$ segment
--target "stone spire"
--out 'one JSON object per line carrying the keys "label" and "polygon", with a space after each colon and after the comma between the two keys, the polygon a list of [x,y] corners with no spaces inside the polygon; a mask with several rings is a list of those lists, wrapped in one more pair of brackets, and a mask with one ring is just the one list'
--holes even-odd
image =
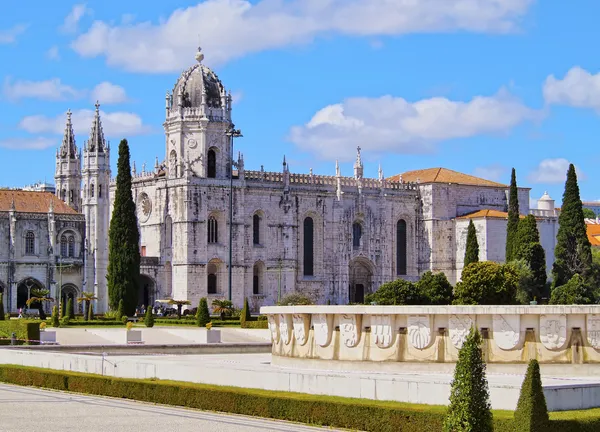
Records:
{"label": "stone spire", "polygon": [[378,178],[380,182],[384,180],[383,170],[382,169],[381,164],[379,164],[378,174]]}
{"label": "stone spire", "polygon": [[361,152],[361,148],[359,145],[357,148],[357,154],[356,161],[354,165],[354,169],[355,179],[359,179],[363,177],[363,164],[361,159],[361,155],[360,150]]}
{"label": "stone spire", "polygon": [[90,136],[89,140],[87,144],[87,149],[92,152],[104,153],[107,148],[100,117],[99,109],[100,105],[97,100],[95,107],[95,114],[91,129]]}
{"label": "stone spire", "polygon": [[60,157],[71,159],[77,158],[77,149],[75,141],[75,137],[72,125],[72,121],[71,118],[72,114],[69,109],[67,112],[67,118],[63,140],[60,149]]}

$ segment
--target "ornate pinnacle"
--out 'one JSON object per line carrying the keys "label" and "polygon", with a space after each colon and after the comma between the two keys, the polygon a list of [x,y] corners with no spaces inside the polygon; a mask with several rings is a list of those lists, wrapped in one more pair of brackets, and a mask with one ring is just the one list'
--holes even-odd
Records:
{"label": "ornate pinnacle", "polygon": [[198,50],[195,56],[196,61],[197,61],[200,65],[204,58],[204,54],[202,52],[202,51],[201,47],[198,47]]}

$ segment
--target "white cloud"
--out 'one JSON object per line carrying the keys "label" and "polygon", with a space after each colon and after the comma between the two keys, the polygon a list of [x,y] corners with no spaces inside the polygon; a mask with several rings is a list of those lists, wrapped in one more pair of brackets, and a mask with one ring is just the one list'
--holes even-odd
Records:
{"label": "white cloud", "polygon": [[58,60],[60,59],[60,55],[58,46],[55,45],[48,49],[48,50],[46,53],[46,57],[51,60]]}
{"label": "white cloud", "polygon": [[14,43],[19,35],[23,34],[27,28],[27,25],[23,24],[19,24],[5,30],[0,30],[0,44],[7,44]]}
{"label": "white cloud", "polygon": [[411,154],[432,152],[439,142],[455,138],[465,138],[483,134],[497,134],[507,132],[522,122],[539,118],[542,114],[529,108],[503,90],[490,97],[477,96],[468,102],[453,101],[440,97],[425,99],[412,103],[398,97],[386,96],[378,98],[350,98],[338,104],[328,106],[318,111],[306,125],[292,127],[289,139],[301,148],[326,159],[351,160],[358,144],[366,151],[374,153],[392,153]]}
{"label": "white cloud", "polygon": [[501,165],[497,164],[492,164],[492,165],[480,167],[475,168],[473,175],[482,178],[498,182],[502,182],[502,180],[506,180],[504,177],[508,172],[507,168]]}
{"label": "white cloud", "polygon": [[563,79],[558,79],[551,75],[547,77],[543,87],[543,92],[545,101],[550,104],[559,104],[582,108],[591,108],[600,111],[600,73],[593,75],[580,67],[577,66],[570,69]]}
{"label": "white cloud", "polygon": [[90,98],[94,101],[98,101],[102,104],[116,104],[125,102],[128,100],[125,89],[118,85],[113,84],[109,82],[102,82],[95,87],[91,92]]}
{"label": "white cloud", "polygon": [[[104,132],[107,137],[117,137],[138,135],[152,132],[152,130],[148,125],[144,124],[142,120],[137,114],[128,112],[118,112],[106,113],[102,111],[100,113]],[[42,115],[27,116],[22,119],[19,124],[19,128],[34,134],[46,133],[63,134],[66,118],[64,114],[53,117],[49,117]],[[72,117],[73,127],[76,134],[89,134],[94,116],[94,110],[88,110],[84,109],[73,112]]]}
{"label": "white cloud", "polygon": [[78,29],[78,25],[80,20],[85,14],[89,13],[89,10],[85,4],[75,4],[69,14],[66,16],[62,26],[61,27],[61,31],[65,33],[76,33]]}
{"label": "white cloud", "polygon": [[255,52],[309,42],[321,35],[334,33],[347,35],[378,36],[425,32],[449,32],[459,30],[477,32],[507,32],[515,30],[519,20],[527,11],[534,0],[431,0],[409,1],[377,0],[294,0],[287,1],[263,0],[253,3],[247,0],[207,0],[194,6],[175,10],[167,19],[159,22],[129,22],[130,16],[119,25],[96,20],[87,32],[79,36],[72,44],[72,48],[81,55],[87,57],[106,56],[107,64],[138,72],[175,72],[189,66],[199,39],[207,55],[207,62],[214,65]]}
{"label": "white cloud", "polygon": [[231,94],[232,98],[232,104],[238,104],[243,98],[243,92],[241,91],[236,91],[238,92],[234,92]]}
{"label": "white cloud", "polygon": [[[529,174],[528,178],[529,182],[533,183],[556,184],[564,183],[566,179],[566,176],[570,163],[567,159],[561,158],[555,158],[553,159],[546,159],[542,160],[536,169]],[[586,178],[584,173],[575,165],[575,168],[578,180],[582,180]]]}
{"label": "white cloud", "polygon": [[42,150],[48,148],[52,146],[58,145],[58,141],[55,139],[43,137],[34,137],[32,138],[16,138],[0,139],[0,148],[3,148],[17,150]]}
{"label": "white cloud", "polygon": [[3,92],[8,99],[17,100],[27,98],[36,98],[46,100],[66,100],[81,97],[82,92],[70,86],[63,84],[59,78],[54,78],[43,81],[36,81],[18,80],[13,82],[10,78],[6,78],[4,83]]}

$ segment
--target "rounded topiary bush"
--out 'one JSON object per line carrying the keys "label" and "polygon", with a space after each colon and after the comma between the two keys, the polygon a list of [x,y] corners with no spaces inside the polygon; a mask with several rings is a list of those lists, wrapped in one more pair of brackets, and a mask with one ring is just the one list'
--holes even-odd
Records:
{"label": "rounded topiary bush", "polygon": [[148,307],[146,312],[144,320],[144,325],[145,323],[146,327],[150,328],[154,326],[154,317],[152,309],[152,307]]}

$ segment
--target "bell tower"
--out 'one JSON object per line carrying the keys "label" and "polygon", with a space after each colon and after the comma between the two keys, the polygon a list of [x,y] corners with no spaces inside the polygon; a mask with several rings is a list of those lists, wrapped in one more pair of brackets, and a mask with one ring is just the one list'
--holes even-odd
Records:
{"label": "bell tower", "polygon": [[56,195],[78,212],[81,212],[81,182],[82,178],[81,167],[81,155],[78,151],[72,126],[71,111],[67,111],[67,119],[62,143],[56,154],[55,185],[56,183]]}

